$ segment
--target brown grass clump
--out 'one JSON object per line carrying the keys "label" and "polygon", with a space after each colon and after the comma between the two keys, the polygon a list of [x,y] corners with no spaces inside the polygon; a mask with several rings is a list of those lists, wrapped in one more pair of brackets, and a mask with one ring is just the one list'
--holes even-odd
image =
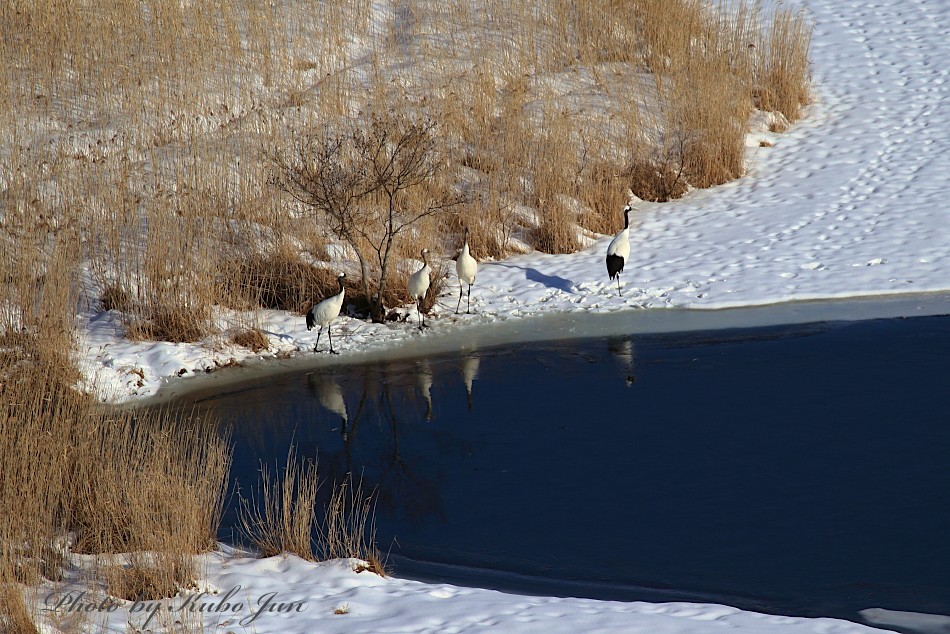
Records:
{"label": "brown grass clump", "polygon": [[781,112],[789,122],[799,120],[803,106],[811,103],[811,73],[809,57],[811,38],[811,28],[802,12],[794,12],[791,8],[779,5],[773,15],[770,29],[764,36],[759,48],[754,52],[758,60],[757,77],[759,81],[754,94],[757,107],[762,110]]}
{"label": "brown grass clump", "polygon": [[324,559],[351,558],[363,560],[367,564],[362,569],[385,577],[387,573],[384,562],[375,542],[374,500],[372,496],[363,491],[361,482],[355,483],[350,479],[335,486],[325,513],[324,522],[318,538],[320,551]]}
{"label": "brown grass clump", "polygon": [[29,609],[26,604],[19,586],[15,583],[5,582],[0,582],[0,632],[7,634],[39,634]]}
{"label": "brown grass clump", "polygon": [[130,294],[124,289],[115,285],[109,285],[104,289],[100,298],[102,309],[106,311],[115,310],[122,312],[127,312],[133,309],[134,301]]}
{"label": "brown grass clump", "polygon": [[[692,107],[678,113],[678,123],[681,127],[683,138],[682,164],[690,184],[696,187],[704,188],[725,183],[744,174],[745,138],[748,118],[752,109],[751,98],[742,90],[741,79],[723,78],[721,72],[719,81],[690,82],[690,86],[681,86],[676,89],[689,91],[695,100]],[[701,77],[704,71],[696,71]],[[733,79],[730,87],[728,79]],[[722,63],[721,59],[714,63]]]}
{"label": "brown grass clump", "polygon": [[619,212],[627,202],[627,191],[630,187],[627,171],[621,165],[606,161],[601,161],[593,164],[583,175],[583,187],[580,197],[586,208],[580,218],[580,225],[589,230],[601,234],[612,234],[622,228],[622,219]]}
{"label": "brown grass clump", "polygon": [[[116,263],[121,276],[111,284],[116,288],[111,294],[125,303],[124,295],[131,299],[126,312],[126,337],[135,340],[160,340],[174,342],[198,341],[212,333],[212,307],[215,302],[215,271],[216,253],[213,221],[206,216],[203,208],[196,207],[193,197],[173,198],[173,214],[157,203],[147,207],[143,215],[145,228],[135,238],[140,241],[140,252],[130,252],[127,244],[107,242],[101,245],[102,255]],[[122,220],[136,222],[141,223],[141,217]]]}
{"label": "brown grass clump", "polygon": [[649,185],[643,188],[649,199],[667,199],[684,188],[678,186],[681,180],[694,187],[709,187],[736,178],[743,173],[744,139],[752,103],[753,67],[749,45],[756,29],[756,16],[741,3],[732,8],[732,14],[719,16],[701,0],[676,0],[672,2],[657,2],[653,0],[641,14],[644,61],[654,74],[658,103],[658,111],[646,121],[650,134],[649,152],[635,164],[635,176]]}
{"label": "brown grass clump", "polygon": [[807,59],[810,35],[801,15],[778,7],[770,23],[764,24],[758,5],[739,3],[720,13],[699,0],[677,0],[673,2],[646,1],[638,4],[638,25],[643,63],[654,75],[658,107],[641,118],[647,144],[637,152],[631,167],[633,192],[645,200],[664,201],[679,197],[690,187],[710,187],[736,178],[744,172],[745,136],[752,107],[783,112],[791,122],[800,116],[800,106],[808,102],[809,73]]}
{"label": "brown grass clump", "polygon": [[628,185],[633,194],[643,200],[651,202],[665,202],[682,197],[689,188],[684,175],[682,167],[665,163],[660,163],[645,159],[641,159],[634,162],[631,167]]}
{"label": "brown grass clump", "polygon": [[104,574],[108,595],[129,601],[148,601],[171,597],[179,590],[177,584],[164,573],[147,567],[129,566],[118,566],[107,570]]}
{"label": "brown grass clump", "polygon": [[577,229],[573,216],[563,203],[556,202],[541,205],[541,221],[531,235],[531,243],[533,247],[546,253],[570,253],[578,250]]}
{"label": "brown grass clump", "polygon": [[576,191],[575,179],[581,168],[577,145],[574,141],[576,131],[570,118],[557,110],[554,105],[547,104],[541,126],[542,132],[534,136],[527,160],[527,170],[530,175],[527,199],[537,211],[538,220],[534,230],[530,235],[530,246],[547,253],[569,253],[578,250],[576,215],[571,208],[568,197],[574,198]]}
{"label": "brown grass clump", "polygon": [[190,557],[171,555],[162,551],[151,556],[140,553],[132,553],[126,556],[127,561],[125,565],[108,566],[104,571],[103,575],[109,595],[129,601],[150,601],[173,597],[181,589],[194,586],[196,571]]}
{"label": "brown grass clump", "polygon": [[304,263],[287,252],[278,251],[262,255],[250,255],[225,268],[222,282],[233,307],[259,306],[265,308],[290,311],[300,314],[306,313],[312,305],[337,292],[337,277],[339,272],[328,268],[318,268]]}
{"label": "brown grass clump", "polygon": [[265,334],[257,328],[248,328],[235,333],[231,338],[232,343],[249,349],[256,353],[269,349],[269,342]]}
{"label": "brown grass clump", "polygon": [[[216,542],[230,464],[230,451],[226,440],[216,435],[204,421],[162,411],[140,415],[129,413],[110,417],[100,426],[86,432],[75,442],[80,459],[72,468],[74,475],[73,494],[79,503],[74,503],[70,525],[77,534],[74,549],[80,552],[101,553],[145,551],[170,551],[181,555],[203,552],[213,547]],[[85,459],[100,447],[116,458]]]}
{"label": "brown grass clump", "polygon": [[241,496],[239,503],[239,524],[241,532],[259,552],[263,558],[289,552],[309,561],[317,561],[313,533],[318,482],[315,462],[308,460],[301,465],[297,459],[295,446],[291,446],[288,452],[287,462],[282,475],[274,478],[267,465],[261,464],[261,478],[258,496],[248,499]]}
{"label": "brown grass clump", "polygon": [[315,561],[340,558],[356,558],[367,562],[363,568],[385,576],[385,567],[375,543],[375,525],[373,519],[373,503],[371,497],[363,493],[361,483],[354,486],[350,481],[334,486],[321,525],[316,523],[316,508],[319,483],[316,465],[310,459],[302,463],[297,457],[295,447],[291,445],[283,473],[275,478],[265,464],[261,468],[261,482],[257,496],[252,494],[251,499],[240,497],[239,524],[242,533],[263,557],[291,553],[309,561]]}
{"label": "brown grass clump", "polygon": [[210,315],[207,311],[191,312],[186,308],[175,306],[152,306],[145,315],[131,318],[126,327],[126,337],[131,340],[169,341],[174,343],[195,342],[207,337],[212,331],[210,324]]}

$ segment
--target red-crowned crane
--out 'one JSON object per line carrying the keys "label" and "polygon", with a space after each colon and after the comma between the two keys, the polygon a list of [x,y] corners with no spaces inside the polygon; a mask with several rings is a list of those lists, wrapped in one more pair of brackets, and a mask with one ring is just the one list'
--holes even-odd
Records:
{"label": "red-crowned crane", "polygon": [[456,312],[458,315],[462,297],[463,283],[468,284],[467,307],[466,315],[470,313],[470,308],[471,288],[475,281],[477,272],[478,264],[474,257],[471,256],[468,242],[469,230],[466,226],[464,233],[464,240],[462,250],[456,261],[456,270],[460,286],[460,292]]}
{"label": "red-crowned crane", "polygon": [[422,312],[422,304],[430,284],[430,268],[427,257],[429,252],[429,249],[422,249],[421,254],[423,262],[423,266],[409,277],[408,284],[408,290],[411,297],[416,304],[420,321],[419,326],[420,330],[425,327],[425,323],[424,316]]}
{"label": "red-crowned crane", "polygon": [[343,282],[345,274],[341,272],[338,277],[339,289],[338,293],[330,297],[325,299],[312,307],[306,314],[306,321],[308,332],[315,326],[319,326],[318,336],[314,348],[314,352],[317,352],[320,338],[325,325],[328,330],[328,335],[330,339],[330,353],[337,354],[333,349],[332,342],[332,331],[330,327],[332,320],[338,316],[343,304],[345,292]]}
{"label": "red-crowned crane", "polygon": [[631,205],[626,205],[623,210],[624,218],[624,227],[612,240],[609,244],[607,249],[606,262],[607,271],[610,279],[613,280],[616,276],[618,288],[618,294],[622,294],[619,277],[620,272],[623,271],[624,265],[630,254],[629,231],[629,213],[632,209]]}

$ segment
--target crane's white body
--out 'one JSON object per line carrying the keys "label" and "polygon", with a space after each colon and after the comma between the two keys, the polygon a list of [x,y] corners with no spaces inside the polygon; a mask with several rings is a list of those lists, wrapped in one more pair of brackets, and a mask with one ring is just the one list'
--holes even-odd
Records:
{"label": "crane's white body", "polygon": [[460,282],[471,285],[475,283],[476,279],[478,264],[474,257],[471,256],[467,241],[463,246],[462,250],[456,262],[456,271]]}
{"label": "crane's white body", "polygon": [[466,227],[465,232],[465,237],[462,249],[456,261],[456,271],[460,285],[459,301],[457,306],[456,315],[459,311],[463,288],[462,284],[468,284],[468,302],[467,313],[470,313],[470,306],[471,286],[475,283],[478,267],[478,263],[472,255],[471,257],[468,241],[468,230]]}
{"label": "crane's white body", "polygon": [[617,234],[608,245],[607,254],[620,256],[626,261],[629,257],[630,252],[629,233],[629,228],[625,228]]}
{"label": "crane's white body", "polygon": [[408,283],[408,290],[410,295],[414,301],[420,301],[424,299],[430,285],[430,266],[426,262],[422,268],[413,273],[409,278]]}
{"label": "crane's white body", "polygon": [[331,321],[339,315],[344,301],[345,291],[343,284],[343,279],[346,275],[342,273],[338,276],[339,288],[339,292],[331,297],[325,299],[314,306],[309,310],[306,316],[307,329],[310,330],[315,326],[319,326],[318,336],[314,348],[314,352],[318,350],[319,341],[323,328],[327,327],[330,340],[330,352],[335,354],[332,344],[332,332],[330,328]]}
{"label": "crane's white body", "polygon": [[424,318],[422,315],[421,306],[430,285],[430,267],[427,260],[428,249],[423,249],[421,253],[423,261],[423,266],[409,277],[407,286],[410,295],[416,304],[418,313],[420,318],[420,329],[424,327]]}

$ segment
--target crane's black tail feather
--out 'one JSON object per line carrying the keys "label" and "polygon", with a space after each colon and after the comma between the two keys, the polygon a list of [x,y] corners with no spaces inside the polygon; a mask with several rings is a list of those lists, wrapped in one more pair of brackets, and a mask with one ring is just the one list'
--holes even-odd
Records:
{"label": "crane's black tail feather", "polygon": [[606,257],[606,264],[609,277],[612,280],[624,269],[624,258],[615,254],[608,254]]}

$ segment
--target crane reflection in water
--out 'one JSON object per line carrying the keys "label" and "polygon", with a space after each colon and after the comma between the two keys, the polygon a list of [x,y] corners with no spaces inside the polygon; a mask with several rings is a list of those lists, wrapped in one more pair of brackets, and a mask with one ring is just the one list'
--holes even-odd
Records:
{"label": "crane reflection in water", "polygon": [[[235,444],[233,475],[238,492],[254,488],[262,464],[282,469],[292,445],[296,461],[316,460],[321,483],[320,501],[324,501],[333,485],[354,478],[360,480],[364,491],[374,493],[380,513],[417,522],[444,516],[440,490],[442,465],[451,453],[471,458],[479,453],[473,442],[455,433],[453,427],[465,423],[472,414],[478,384],[486,370],[505,364],[510,349],[479,350],[470,348],[457,355],[356,366],[338,366],[279,376],[237,389],[242,397],[233,399],[234,392],[211,394],[193,401],[196,406],[209,411],[229,429]],[[633,383],[633,337],[627,336],[607,339],[607,350],[628,386]],[[569,356],[587,355],[591,363],[607,360],[602,356],[574,351]],[[553,369],[564,364],[555,360],[543,362]],[[434,452],[441,457],[435,462],[431,458]],[[497,402],[488,409],[498,410]]]}

